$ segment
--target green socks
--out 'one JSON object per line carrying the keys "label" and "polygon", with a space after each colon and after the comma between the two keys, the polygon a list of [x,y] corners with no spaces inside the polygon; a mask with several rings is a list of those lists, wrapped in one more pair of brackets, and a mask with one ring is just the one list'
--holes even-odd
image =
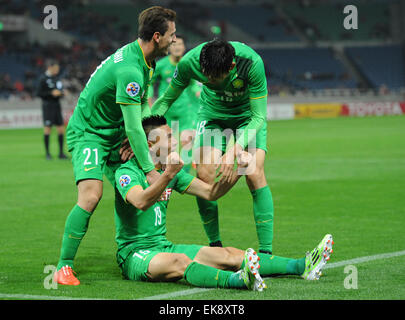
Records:
{"label": "green socks", "polygon": [[220,241],[219,229],[218,214],[218,206],[217,201],[210,201],[197,197],[196,197],[200,215],[203,225],[205,231],[210,243]]}
{"label": "green socks", "polygon": [[201,287],[212,288],[246,288],[243,279],[239,279],[239,274],[231,271],[226,271],[214,268],[213,267],[197,263],[198,262],[192,262],[186,269],[184,273],[184,279],[189,283],[195,286]]}
{"label": "green socks", "polygon": [[[256,226],[256,230],[259,242],[259,250],[262,251],[272,252],[273,232],[273,222],[274,210],[272,194],[269,187],[265,185],[265,187],[252,191],[254,218]],[[218,241],[221,241],[219,232],[218,211],[218,206],[216,201],[208,201],[197,197],[197,202],[201,219],[203,223],[203,226],[209,240],[209,243],[214,243]]]}
{"label": "green socks", "polygon": [[305,258],[299,259],[294,259],[281,257],[267,254],[263,253],[258,253],[260,266],[259,273],[260,271],[261,276],[266,276],[282,274],[285,275],[289,274],[294,275],[300,275],[304,273],[305,267]]}
{"label": "green socks", "polygon": [[[257,235],[259,240],[259,250],[272,252],[273,230],[273,219],[274,211],[272,195],[269,187],[265,185],[265,187],[252,191],[254,218],[255,219]],[[218,211],[218,206],[216,201],[208,201],[197,197],[197,202],[201,219],[202,220],[204,229],[208,237],[210,244],[221,240],[219,232]]]}
{"label": "green socks", "polygon": [[256,190],[251,191],[253,199],[253,204],[254,218],[256,225],[256,229],[258,237],[259,243],[259,250],[267,251],[272,252],[273,230],[273,221],[274,211],[272,195],[269,186],[264,187]]}
{"label": "green socks", "polygon": [[77,205],[71,210],[68,216],[65,224],[65,228],[62,243],[61,253],[57,268],[57,270],[64,266],[68,265],[73,268],[73,261],[76,254],[81,241],[85,234],[88,228],[89,221],[92,213],[88,212]]}
{"label": "green socks", "polygon": [[[243,279],[239,278],[239,273],[217,269],[206,265],[200,264],[196,262],[191,262],[184,272],[184,279],[189,283],[195,286],[209,288],[246,288]],[[299,259],[293,259],[275,256],[258,252],[260,259],[260,275],[263,277],[274,275],[300,275],[304,273],[305,267],[305,258]],[[241,267],[243,269],[243,262]]]}

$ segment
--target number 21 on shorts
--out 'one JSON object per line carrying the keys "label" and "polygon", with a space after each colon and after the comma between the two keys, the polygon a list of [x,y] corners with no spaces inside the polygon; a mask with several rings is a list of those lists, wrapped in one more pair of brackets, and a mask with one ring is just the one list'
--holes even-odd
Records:
{"label": "number 21 on shorts", "polygon": [[83,153],[85,156],[84,163],[82,163],[86,166],[87,165],[98,165],[98,149],[96,148],[93,149],[89,148],[85,148],[84,150],[83,148]]}

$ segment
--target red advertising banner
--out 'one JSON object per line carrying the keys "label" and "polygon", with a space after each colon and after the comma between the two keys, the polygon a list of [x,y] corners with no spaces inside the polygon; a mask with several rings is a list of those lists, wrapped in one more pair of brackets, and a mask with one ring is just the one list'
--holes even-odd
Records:
{"label": "red advertising banner", "polygon": [[353,103],[342,104],[341,115],[344,116],[354,116],[358,117],[371,116],[396,115],[400,115],[405,114],[405,102],[357,102]]}

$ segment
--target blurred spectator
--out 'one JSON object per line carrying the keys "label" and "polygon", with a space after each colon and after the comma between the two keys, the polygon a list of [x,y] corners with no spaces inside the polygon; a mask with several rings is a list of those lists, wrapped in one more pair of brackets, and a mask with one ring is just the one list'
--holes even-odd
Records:
{"label": "blurred spectator", "polygon": [[384,84],[383,84],[379,87],[378,92],[378,94],[381,95],[385,95],[389,94],[389,88]]}

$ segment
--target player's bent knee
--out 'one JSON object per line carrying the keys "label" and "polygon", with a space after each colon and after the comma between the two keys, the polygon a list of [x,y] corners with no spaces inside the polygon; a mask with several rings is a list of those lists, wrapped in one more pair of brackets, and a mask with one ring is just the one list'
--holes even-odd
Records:
{"label": "player's bent knee", "polygon": [[93,212],[97,206],[100,200],[101,200],[101,196],[100,196],[93,194],[89,194],[84,197],[79,197],[78,204],[81,208],[89,212]]}
{"label": "player's bent knee", "polygon": [[264,170],[263,168],[256,168],[254,172],[251,174],[246,176],[247,183],[250,185],[257,185],[266,184],[266,179],[265,175]]}
{"label": "player's bent knee", "polygon": [[227,269],[233,270],[235,271],[239,270],[243,260],[244,256],[244,252],[241,250],[231,247],[225,247],[226,257],[226,261]]}
{"label": "player's bent knee", "polygon": [[174,264],[176,271],[178,274],[178,276],[183,277],[184,273],[188,266],[192,261],[187,255],[183,254],[176,254],[174,260],[173,264]]}
{"label": "player's bent knee", "polygon": [[152,260],[149,267],[148,276],[151,281],[176,281],[182,279],[186,270],[188,266],[192,261],[188,256],[184,254],[170,253],[162,253],[158,259]]}
{"label": "player's bent knee", "polygon": [[86,183],[79,182],[78,189],[78,205],[85,210],[91,212],[95,209],[102,197],[102,182],[100,181],[94,183],[95,179],[92,183],[87,181]]}

